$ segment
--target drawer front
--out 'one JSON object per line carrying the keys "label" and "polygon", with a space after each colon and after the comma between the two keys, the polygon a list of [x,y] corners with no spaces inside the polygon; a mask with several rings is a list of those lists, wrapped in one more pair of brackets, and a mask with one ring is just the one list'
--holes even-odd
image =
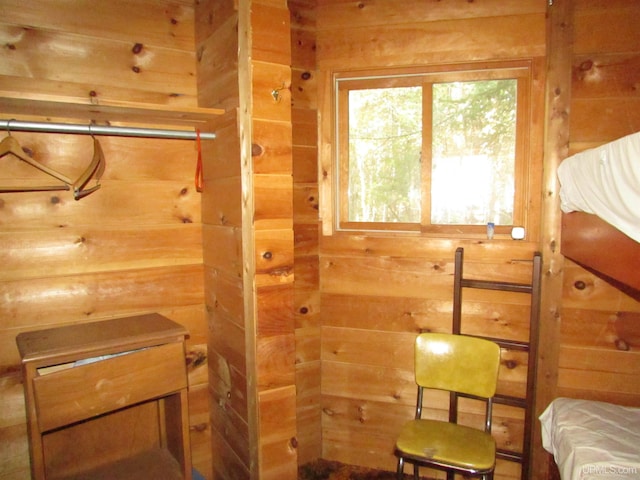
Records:
{"label": "drawer front", "polygon": [[163,396],[187,387],[187,379],[183,343],[172,343],[129,353],[119,356],[37,377],[33,381],[38,422],[40,431],[44,432],[147,400]]}

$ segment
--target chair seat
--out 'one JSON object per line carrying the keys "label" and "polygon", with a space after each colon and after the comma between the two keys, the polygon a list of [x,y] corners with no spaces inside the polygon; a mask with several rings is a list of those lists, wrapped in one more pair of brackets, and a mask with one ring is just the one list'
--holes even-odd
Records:
{"label": "chair seat", "polygon": [[399,454],[424,462],[442,466],[453,466],[471,472],[489,472],[494,468],[496,448],[495,440],[490,434],[480,430],[456,424],[425,419],[411,421],[405,424],[397,440],[396,447]]}

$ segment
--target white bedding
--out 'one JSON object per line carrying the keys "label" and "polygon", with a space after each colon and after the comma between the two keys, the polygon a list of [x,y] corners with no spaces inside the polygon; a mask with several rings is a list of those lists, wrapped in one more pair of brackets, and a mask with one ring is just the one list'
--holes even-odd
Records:
{"label": "white bedding", "polygon": [[540,416],[543,447],[553,455],[560,472],[562,480],[610,480],[617,479],[631,480],[640,478],[640,408],[625,407],[602,402],[564,398],[556,398]]}
{"label": "white bedding", "polygon": [[599,147],[581,152],[565,159],[559,166],[557,173],[561,186],[560,192],[561,208],[564,212],[580,211],[595,214],[640,243],[640,131]]}

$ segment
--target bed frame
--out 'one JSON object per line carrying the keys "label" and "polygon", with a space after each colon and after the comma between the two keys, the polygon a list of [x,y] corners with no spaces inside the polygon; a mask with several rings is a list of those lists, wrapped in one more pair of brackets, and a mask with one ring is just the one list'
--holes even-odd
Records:
{"label": "bed frame", "polygon": [[582,266],[613,281],[618,287],[623,286],[629,287],[640,295],[640,244],[597,216],[581,212],[562,213],[561,253]]}

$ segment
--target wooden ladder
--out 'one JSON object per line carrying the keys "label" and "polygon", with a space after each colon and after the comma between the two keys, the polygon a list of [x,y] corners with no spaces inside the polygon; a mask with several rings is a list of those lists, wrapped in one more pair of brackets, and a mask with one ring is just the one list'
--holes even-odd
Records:
{"label": "wooden ladder", "polygon": [[[453,334],[462,334],[462,293],[464,288],[506,291],[530,294],[530,313],[529,338],[527,342],[488,337],[482,337],[495,342],[503,349],[528,352],[526,394],[524,398],[513,396],[497,394],[494,398],[494,404],[501,404],[524,409],[524,434],[522,452],[501,449],[497,450],[497,458],[520,463],[521,467],[521,479],[525,480],[529,478],[531,466],[532,445],[531,443],[535,409],[534,407],[536,370],[539,329],[541,276],[542,258],[539,252],[534,252],[531,282],[526,284],[464,278],[463,271],[464,249],[460,247],[455,252],[454,292],[453,305]],[[457,416],[457,399],[460,394],[451,396],[450,415]]]}

